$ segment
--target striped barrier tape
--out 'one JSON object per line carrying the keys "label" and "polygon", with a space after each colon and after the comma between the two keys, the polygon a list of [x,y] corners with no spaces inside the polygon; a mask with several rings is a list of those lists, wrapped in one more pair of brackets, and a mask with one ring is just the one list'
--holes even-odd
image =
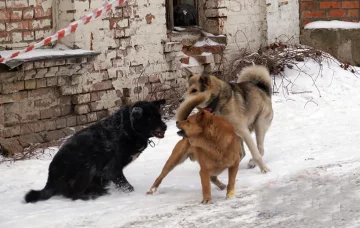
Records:
{"label": "striped barrier tape", "polygon": [[23,50],[17,51],[13,53],[9,56],[0,58],[0,63],[4,63],[18,56],[23,53],[26,53],[46,45],[50,43],[58,40],[75,32],[79,26],[88,24],[89,22],[94,20],[110,10],[122,4],[128,0],[113,0],[109,2],[104,2],[101,7],[97,8],[87,15],[82,17],[78,20],[74,22],[73,22],[66,27],[62,29],[54,34],[46,38],[39,42],[29,46]]}

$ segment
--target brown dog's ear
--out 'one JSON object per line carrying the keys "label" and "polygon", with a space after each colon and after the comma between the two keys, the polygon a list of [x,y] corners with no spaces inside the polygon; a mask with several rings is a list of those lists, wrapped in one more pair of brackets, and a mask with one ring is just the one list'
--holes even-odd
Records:
{"label": "brown dog's ear", "polygon": [[197,117],[196,115],[196,120],[197,122],[201,122],[203,119],[205,115],[205,113],[204,109],[203,109],[199,107],[197,107],[198,111],[197,115],[196,113]]}

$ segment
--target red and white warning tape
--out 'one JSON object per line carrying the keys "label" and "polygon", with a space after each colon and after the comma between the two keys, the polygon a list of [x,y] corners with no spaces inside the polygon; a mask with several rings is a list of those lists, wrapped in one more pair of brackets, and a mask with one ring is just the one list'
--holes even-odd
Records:
{"label": "red and white warning tape", "polygon": [[109,2],[104,2],[101,7],[97,8],[87,15],[82,17],[78,20],[74,22],[73,22],[66,27],[64,28],[52,35],[35,44],[32,45],[22,50],[16,52],[7,57],[4,57],[0,58],[0,63],[4,63],[18,56],[19,55],[41,47],[69,35],[70,34],[75,32],[79,26],[88,24],[91,21],[101,16],[105,13],[119,5],[120,5],[127,1],[128,0],[113,0]]}

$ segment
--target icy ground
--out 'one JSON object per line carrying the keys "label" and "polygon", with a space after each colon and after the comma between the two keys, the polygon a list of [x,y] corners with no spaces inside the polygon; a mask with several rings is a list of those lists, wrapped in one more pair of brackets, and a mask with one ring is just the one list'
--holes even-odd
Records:
{"label": "icy ground", "polygon": [[[268,174],[261,174],[258,168],[252,170],[245,168],[250,157],[249,151],[241,164],[237,177],[236,196],[232,199],[225,200],[225,192],[212,187],[213,205],[201,205],[201,189],[198,164],[187,161],[168,175],[155,195],[150,196],[144,195],[159,174],[178,139],[173,120],[168,123],[169,129],[164,140],[155,140],[157,146],[153,148],[149,147],[136,161],[125,170],[125,174],[136,191],[127,195],[112,188],[109,195],[93,201],[72,201],[59,197],[35,204],[23,204],[23,196],[30,188],[39,189],[44,186],[51,157],[46,155],[40,160],[21,161],[14,164],[0,165],[0,228],[31,227],[97,227],[101,228],[114,227],[227,227],[360,227],[360,120],[360,80],[351,73],[343,70],[335,64],[323,64],[322,75],[318,75],[320,70],[316,63],[311,61],[297,65],[307,72],[299,75],[298,71],[287,69],[285,75],[297,85],[287,87],[293,92],[313,91],[309,93],[292,93],[285,95],[282,91],[273,97],[275,115],[273,123],[266,137],[265,152],[265,161],[271,170]],[[226,183],[228,177],[224,172],[219,178]],[[310,76],[317,79],[315,87]],[[282,80],[277,80],[278,85]]]}

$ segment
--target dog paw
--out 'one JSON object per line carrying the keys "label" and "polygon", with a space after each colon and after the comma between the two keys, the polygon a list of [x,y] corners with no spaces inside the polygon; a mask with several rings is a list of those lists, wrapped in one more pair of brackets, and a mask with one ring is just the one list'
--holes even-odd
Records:
{"label": "dog paw", "polygon": [[226,198],[228,199],[234,197],[235,193],[235,190],[231,190],[227,193]]}
{"label": "dog paw", "polygon": [[152,195],[155,191],[156,193],[157,188],[153,187],[155,188],[151,188],[149,191],[148,190],[146,194],[148,195]]}
{"label": "dog paw", "polygon": [[226,189],[227,185],[223,184],[222,184],[217,187],[221,190],[222,190]]}
{"label": "dog paw", "polygon": [[270,172],[270,169],[265,166],[261,168],[260,167],[261,173],[266,174],[268,172]]}
{"label": "dog paw", "polygon": [[126,185],[124,185],[119,187],[123,192],[128,193],[133,192],[134,191],[134,187],[132,185],[128,184]]}
{"label": "dog paw", "polygon": [[206,198],[202,200],[201,203],[204,204],[212,204],[212,202],[211,198]]}
{"label": "dog paw", "polygon": [[253,159],[250,159],[248,164],[248,168],[251,169],[255,168],[256,166],[256,164]]}

